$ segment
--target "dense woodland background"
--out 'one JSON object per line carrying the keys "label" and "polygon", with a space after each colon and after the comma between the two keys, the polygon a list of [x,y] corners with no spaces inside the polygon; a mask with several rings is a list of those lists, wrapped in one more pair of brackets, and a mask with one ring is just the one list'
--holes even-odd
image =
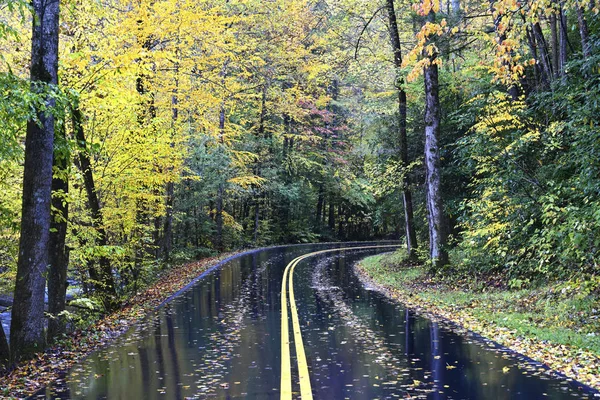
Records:
{"label": "dense woodland background", "polygon": [[[13,362],[61,336],[71,315],[65,312],[66,277],[84,288],[84,305],[108,311],[174,263],[239,248],[284,243],[401,238],[413,259],[429,262],[432,273],[498,276],[507,287],[519,287],[550,279],[580,279],[598,290],[600,239],[600,70],[598,1],[548,0],[499,1],[227,0],[68,0],[56,2],[5,0],[0,3],[0,282],[2,292],[15,294],[10,340]],[[50,318],[46,338],[41,302],[47,285]]]}

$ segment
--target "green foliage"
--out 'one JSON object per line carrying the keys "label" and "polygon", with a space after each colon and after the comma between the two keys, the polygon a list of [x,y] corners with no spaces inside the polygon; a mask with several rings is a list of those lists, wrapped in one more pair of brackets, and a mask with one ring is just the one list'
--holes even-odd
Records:
{"label": "green foliage", "polygon": [[458,155],[465,173],[472,176],[468,198],[463,203],[461,220],[463,231],[460,245],[463,267],[474,268],[479,271],[506,271],[516,286],[523,285],[523,278],[564,277],[597,271],[600,252],[600,199],[597,189],[600,185],[600,165],[596,156],[600,150],[600,133],[595,116],[599,115],[600,109],[597,99],[600,95],[598,75],[591,73],[588,61],[571,63],[568,68],[572,72],[564,82],[557,81],[552,91],[531,95],[528,103],[510,100],[508,95],[499,92],[478,96],[459,111],[465,115],[477,115],[469,134],[458,142]]}

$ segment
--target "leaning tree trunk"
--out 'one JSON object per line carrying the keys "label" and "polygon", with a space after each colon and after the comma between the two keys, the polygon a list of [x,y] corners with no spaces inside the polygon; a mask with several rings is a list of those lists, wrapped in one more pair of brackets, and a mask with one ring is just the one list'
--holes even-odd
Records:
{"label": "leaning tree trunk", "polygon": [[68,168],[70,164],[70,154],[66,147],[65,127],[64,125],[57,129],[53,159],[53,164],[56,175],[52,178],[52,206],[53,210],[50,233],[48,287],[48,311],[50,315],[47,334],[48,342],[54,341],[66,332],[66,320],[61,314],[65,309],[66,304],[67,272],[69,257],[66,241],[68,214],[68,203],[66,197],[69,189],[68,174]]}
{"label": "leaning tree trunk", "polygon": [[[397,75],[396,77],[397,81],[399,116],[398,121],[399,126],[400,156],[404,168],[408,168],[407,118],[407,102],[406,93],[404,89],[404,82],[401,76],[399,75],[402,64],[401,45],[398,31],[397,20],[393,0],[386,0],[389,27],[389,32],[394,55],[394,63]],[[409,174],[405,171],[402,182],[402,194],[404,210],[406,243],[409,257],[413,258],[415,255],[415,250],[417,246],[416,231],[414,225],[414,216]]]}
{"label": "leaning tree trunk", "polygon": [[[439,94],[438,67],[436,60],[437,54],[432,54],[429,58],[429,63],[424,69],[425,99],[425,152],[427,204],[430,246],[430,255],[434,268],[438,268],[448,263],[448,257],[446,249],[447,236],[446,221],[444,214],[441,190],[441,174],[439,141],[440,131],[440,120],[441,116]],[[435,15],[432,10],[427,17],[430,22],[434,22]]]}
{"label": "leaning tree trunk", "polygon": [[[37,120],[28,120],[26,133],[21,225],[19,251],[10,337],[11,347],[11,358],[14,363],[32,355],[36,352],[42,350],[45,344],[44,331],[44,300],[47,268],[48,264],[51,200],[52,165],[55,119],[49,110],[55,107],[55,100],[49,95],[43,108],[37,110]],[[32,83],[58,84],[58,51],[59,1],[32,0],[33,21],[30,75]],[[34,91],[39,87],[33,86]]]}

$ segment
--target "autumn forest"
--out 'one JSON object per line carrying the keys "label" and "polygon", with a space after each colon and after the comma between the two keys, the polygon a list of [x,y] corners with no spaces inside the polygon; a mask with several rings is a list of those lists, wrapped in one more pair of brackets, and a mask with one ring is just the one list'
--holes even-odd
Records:
{"label": "autumn forest", "polygon": [[176,265],[242,249],[294,243],[401,240],[407,262],[424,265],[429,275],[493,281],[510,290],[548,282],[578,281],[597,301],[600,290],[600,24],[598,0],[64,0],[0,1],[0,295],[13,298],[10,332],[0,329],[0,361],[9,369],[101,315],[112,312]]}

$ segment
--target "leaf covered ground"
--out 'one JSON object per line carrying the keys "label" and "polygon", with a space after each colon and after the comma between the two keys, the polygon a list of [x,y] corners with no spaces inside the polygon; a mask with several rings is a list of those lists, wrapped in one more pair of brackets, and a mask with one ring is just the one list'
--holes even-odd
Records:
{"label": "leaf covered ground", "polygon": [[510,290],[491,278],[484,282],[459,281],[429,276],[424,267],[405,264],[397,254],[391,253],[366,258],[355,267],[361,277],[384,293],[420,313],[442,318],[494,341],[545,365],[553,370],[596,389],[600,389],[600,329],[600,299],[594,289],[580,281],[562,282],[530,289]]}
{"label": "leaf covered ground", "polygon": [[220,261],[235,253],[227,253],[174,267],[161,276],[157,281],[144,290],[127,300],[121,309],[95,322],[85,329],[78,330],[69,335],[68,339],[40,354],[35,358],[19,365],[7,375],[0,376],[0,398],[24,398],[34,393],[58,378],[75,364],[92,352],[108,344],[118,336],[124,333],[130,327],[144,318],[158,307],[165,300],[191,282],[203,272]]}

